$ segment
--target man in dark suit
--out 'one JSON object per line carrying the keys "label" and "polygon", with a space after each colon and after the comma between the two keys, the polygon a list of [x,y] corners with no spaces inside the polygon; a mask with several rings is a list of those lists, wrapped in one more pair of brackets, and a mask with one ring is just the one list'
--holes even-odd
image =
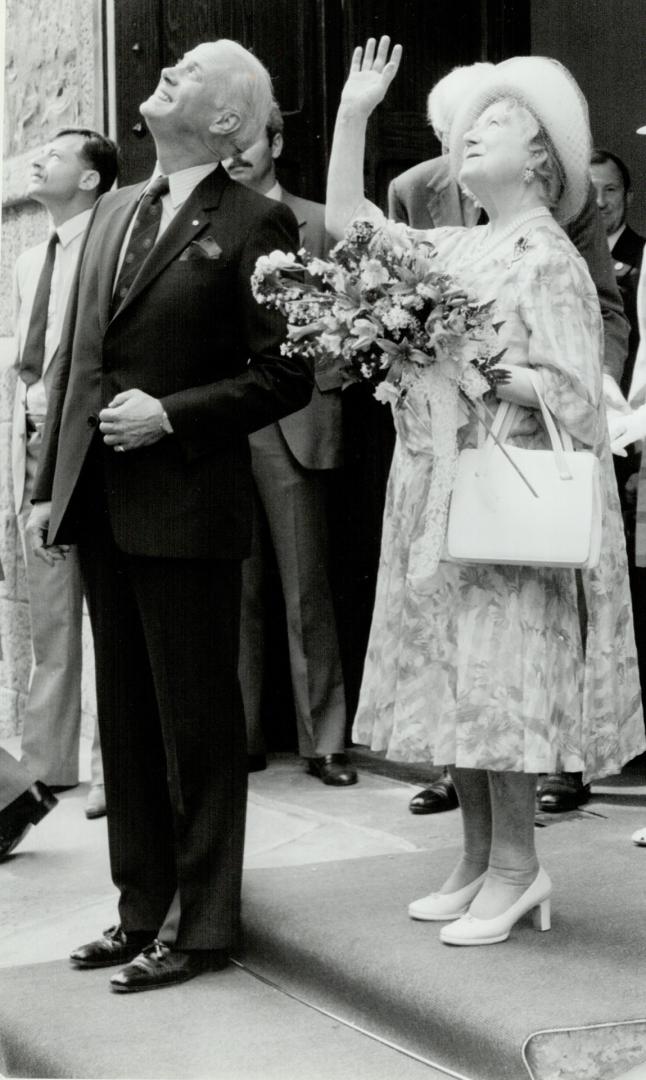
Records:
{"label": "man in dark suit", "polygon": [[596,194],[597,204],[607,239],[617,284],[623,300],[625,313],[630,325],[628,353],[620,384],[623,394],[627,397],[630,389],[636,353],[639,342],[639,332],[636,303],[637,289],[645,241],[627,222],[627,215],[633,196],[630,173],[624,162],[616,155],[605,149],[595,148],[591,157],[591,178]]}
{"label": "man in dark suit", "polygon": [[[443,156],[423,162],[395,178],[389,187],[389,213],[392,218],[419,229],[447,226],[471,226],[478,223],[479,212],[450,174],[447,150],[451,122],[462,94],[486,72],[459,68],[444,78],[430,93],[428,105],[429,119],[443,147]],[[598,293],[604,324],[604,373],[621,385],[628,348],[629,325],[623,311],[622,299],[617,286],[603,226],[596,204],[598,198],[592,182],[586,203],[579,216],[567,225],[566,232],[586,261]],[[558,811],[573,809],[587,799],[589,791],[580,774],[555,774],[544,781],[539,792],[539,804],[543,810]],[[410,811],[417,814],[435,813],[457,808],[457,794],[447,770],[443,775],[411,798]],[[472,71],[470,86],[465,85],[458,73]],[[438,87],[443,92],[433,98]]]}
{"label": "man in dark suit", "polygon": [[251,478],[248,433],[307,403],[313,377],[303,364],[280,355],[283,321],[254,302],[249,281],[258,255],[298,245],[292,212],[230,181],[220,161],[255,141],[273,105],[270,78],[258,60],[236,43],[223,40],[200,45],[162,72],[158,88],[140,107],[157,146],[157,164],[152,181],[105,195],[98,203],[86,236],[61,341],[29,526],[32,546],[47,560],[64,557],[67,543],[77,542],[94,633],[99,721],[104,762],[111,868],[119,893],[120,924],[70,956],[78,968],[127,965],[111,979],[111,989],[124,992],[168,985],[225,965],[238,933],[246,790],[246,745],[237,674],[241,562],[251,547]]}
{"label": "man in dark suit", "polygon": [[[250,435],[255,497],[254,533],[251,558],[244,563],[241,623],[240,681],[246,717],[250,768],[264,768],[266,761],[261,719],[266,619],[262,585],[267,554],[266,533],[270,537],[278,567],[285,605],[292,688],[297,724],[299,754],[308,762],[308,771],[327,785],[342,786],[356,783],[357,775],[344,754],[346,719],[344,683],[328,567],[327,488],[330,472],[342,465],[342,430],[340,380],[317,373],[311,401],[306,407]],[[232,178],[254,191],[290,207],[298,221],[300,245],[314,255],[325,259],[331,244],[324,227],[324,205],[291,195],[277,182],[275,164],[283,149],[283,121],[279,108],[273,108],[265,131],[251,147],[225,164]]]}

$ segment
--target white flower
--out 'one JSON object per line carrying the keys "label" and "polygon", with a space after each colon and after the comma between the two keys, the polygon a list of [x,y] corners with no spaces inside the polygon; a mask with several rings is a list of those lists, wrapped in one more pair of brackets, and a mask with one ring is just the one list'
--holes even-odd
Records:
{"label": "white flower", "polygon": [[337,334],[326,333],[322,333],[318,339],[318,343],[320,347],[326,350],[331,354],[336,355],[341,353],[342,345],[342,339],[341,335]]}
{"label": "white flower", "polygon": [[368,289],[377,287],[389,281],[389,274],[387,269],[376,259],[368,259],[364,263],[360,273],[361,284]]}
{"label": "white flower", "polygon": [[280,250],[275,250],[265,256],[261,256],[258,260],[256,266],[266,268],[270,272],[277,270],[283,270],[292,269],[296,261],[296,255],[292,252],[284,252]]}
{"label": "white flower", "polygon": [[335,273],[336,269],[334,265],[327,261],[317,257],[311,257],[307,263],[307,269],[310,274],[323,277]]}
{"label": "white flower", "polygon": [[387,309],[382,316],[382,320],[385,326],[391,330],[403,330],[415,324],[414,317],[402,307],[395,305]]}
{"label": "white flower", "polygon": [[353,321],[350,329],[351,333],[361,338],[366,338],[373,340],[377,335],[377,328],[371,320],[363,318],[360,318]]}
{"label": "white flower", "polygon": [[389,380],[385,379],[377,385],[374,391],[374,396],[377,401],[387,404],[391,402],[396,402],[399,397],[399,390]]}

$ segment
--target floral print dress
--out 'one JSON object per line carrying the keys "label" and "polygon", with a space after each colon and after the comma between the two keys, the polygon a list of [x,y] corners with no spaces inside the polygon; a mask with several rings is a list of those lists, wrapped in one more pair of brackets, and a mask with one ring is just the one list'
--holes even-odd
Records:
{"label": "floral print dress", "polygon": [[[484,302],[494,299],[504,364],[530,365],[539,376],[545,401],[579,446],[591,447],[602,461],[602,557],[598,568],[577,573],[568,569],[441,563],[424,591],[414,589],[408,572],[411,549],[423,534],[433,464],[423,399],[394,410],[397,438],[387,491],[375,605],[353,738],[394,759],[529,773],[581,770],[587,778],[613,774],[646,747],[623,531],[602,399],[602,325],[596,293],[584,261],[551,216],[531,222],[494,246],[483,229],[437,229],[419,235],[435,244],[443,266]],[[510,442],[529,447],[549,446],[538,411],[519,407]],[[474,416],[459,430],[459,447],[476,445],[478,423]],[[356,217],[377,217],[386,230],[403,228],[386,222],[374,208],[364,203]]]}

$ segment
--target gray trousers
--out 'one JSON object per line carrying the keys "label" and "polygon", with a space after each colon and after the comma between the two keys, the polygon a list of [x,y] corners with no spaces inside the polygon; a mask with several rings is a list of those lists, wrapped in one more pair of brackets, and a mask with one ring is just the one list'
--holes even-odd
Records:
{"label": "gray trousers", "polygon": [[[32,777],[50,785],[75,785],[79,778],[79,744],[81,724],[82,624],[83,596],[77,550],[72,546],[65,559],[51,566],[34,556],[25,540],[25,524],[32,508],[30,500],[40,450],[41,432],[35,431],[28,435],[25,491],[18,520],[26,571],[32,650],[32,665],[28,694],[23,719],[22,760]],[[92,783],[103,783],[98,727],[95,729],[92,751]]]}
{"label": "gray trousers", "polygon": [[256,497],[252,555],[243,564],[240,661],[239,674],[247,726],[248,752],[254,754],[265,750],[260,722],[264,664],[264,646],[268,614],[263,608],[262,585],[266,554],[263,549],[261,524],[264,515],[277,562],[286,612],[289,656],[300,756],[308,758],[343,751],[346,716],[343,677],[328,571],[328,537],[324,480],[318,472],[302,469],[291,453],[278,424],[272,424],[249,437]]}

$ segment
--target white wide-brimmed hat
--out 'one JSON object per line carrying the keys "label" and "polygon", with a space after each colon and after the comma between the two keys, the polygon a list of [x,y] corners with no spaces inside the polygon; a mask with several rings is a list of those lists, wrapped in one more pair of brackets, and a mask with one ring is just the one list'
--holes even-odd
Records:
{"label": "white wide-brimmed hat", "polygon": [[589,169],[592,144],[587,103],[577,83],[567,69],[557,61],[546,57],[513,57],[496,65],[492,71],[463,103],[455,115],[450,134],[451,173],[457,178],[462,164],[465,135],[486,107],[503,98],[511,97],[525,106],[534,116],[547,135],[557,156],[563,175],[563,190],[557,204],[553,209],[554,217],[562,224],[572,220],[582,210],[588,194],[590,182]]}

